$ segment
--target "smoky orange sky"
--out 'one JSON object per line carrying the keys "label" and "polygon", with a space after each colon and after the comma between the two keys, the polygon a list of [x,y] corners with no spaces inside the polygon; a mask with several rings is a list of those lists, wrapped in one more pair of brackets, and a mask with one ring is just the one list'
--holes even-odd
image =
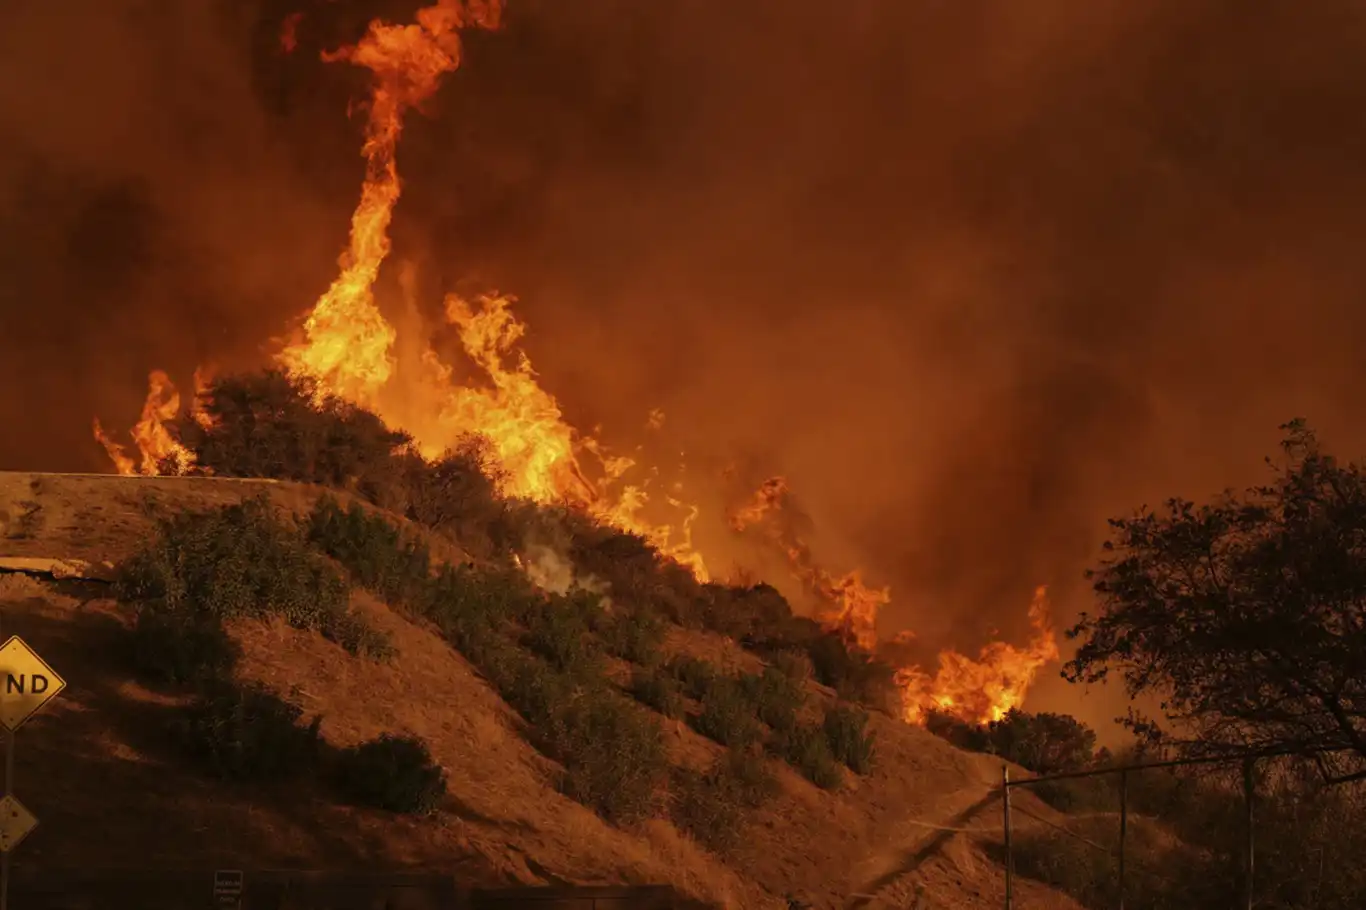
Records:
{"label": "smoky orange sky", "polygon": [[[858,565],[894,591],[887,630],[913,625],[928,641],[975,649],[993,629],[1020,635],[1032,586],[1049,582],[1064,621],[1088,602],[1082,571],[1095,557],[1108,517],[1173,494],[1200,495],[1257,480],[1285,419],[1303,415],[1344,455],[1366,451],[1366,431],[1355,417],[1366,329],[1366,3],[1215,0],[1033,0],[1023,3],[928,0],[741,0],[509,0],[504,31],[469,35],[467,59],[422,113],[410,115],[398,156],[405,183],[382,297],[394,308],[399,262],[417,265],[420,307],[435,312],[446,289],[493,287],[520,296],[530,356],[575,423],[627,448],[640,442],[649,409],[666,411],[661,451],[682,451],[711,521],[702,537],[720,547],[720,467],[787,474],[816,525],[816,551],[836,570]],[[239,0],[169,4],[113,0],[13,0],[0,39],[0,382],[0,467],[105,471],[89,418],[121,430],[136,418],[149,368],[165,367],[185,385],[197,362],[249,367],[331,281],[362,173],[359,118],[347,119],[347,104],[363,97],[364,73],[318,60],[319,51],[356,38],[374,14],[406,18],[417,3]],[[1114,707],[1045,680],[1030,704],[1106,721]],[[280,21],[302,11],[295,54],[279,52]]]}

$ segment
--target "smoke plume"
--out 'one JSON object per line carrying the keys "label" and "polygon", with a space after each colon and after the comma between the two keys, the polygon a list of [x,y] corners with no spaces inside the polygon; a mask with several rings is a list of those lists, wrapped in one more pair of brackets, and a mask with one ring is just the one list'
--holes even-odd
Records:
{"label": "smoke plume", "polygon": [[[974,650],[991,632],[1024,635],[1032,590],[1045,583],[1062,619],[1087,603],[1080,572],[1095,557],[1106,517],[1175,493],[1200,494],[1255,481],[1285,419],[1305,415],[1344,456],[1366,448],[1354,411],[1366,331],[1366,259],[1357,253],[1366,211],[1366,6],[1218,0],[977,2],[760,0],[720,6],[680,0],[510,0],[502,32],[470,35],[462,68],[405,128],[388,297],[396,307],[398,261],[410,262],[432,325],[445,291],[493,288],[518,295],[531,356],[575,423],[631,449],[654,407],[667,417],[648,445],[662,465],[685,461],[711,527],[697,526],[702,548],[730,553],[722,469],[737,464],[786,477],[814,522],[806,541],[825,563],[892,588],[887,631],[914,624],[920,637]],[[128,0],[17,1],[0,36],[0,211],[4,256],[0,330],[0,466],[102,471],[89,417],[135,420],[152,367],[166,367],[185,389],[197,363],[249,366],[328,287],[360,179],[359,120],[345,117],[364,76],[318,56],[358,37],[375,14],[406,21],[416,4],[314,0],[156,4]],[[1075,709],[1058,686],[1031,706]],[[283,53],[280,29],[292,13],[293,53]]]}

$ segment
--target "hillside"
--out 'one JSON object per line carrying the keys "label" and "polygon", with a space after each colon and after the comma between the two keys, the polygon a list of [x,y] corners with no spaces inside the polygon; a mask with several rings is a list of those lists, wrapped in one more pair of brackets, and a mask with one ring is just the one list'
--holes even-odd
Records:
{"label": "hillside", "polygon": [[[234,620],[228,629],[243,651],[235,671],[320,717],[323,740],[343,748],[387,732],[419,736],[446,772],[450,793],[434,816],[416,819],[337,804],[317,782],[267,788],[219,782],[187,766],[166,746],[166,734],[183,699],[133,681],[128,653],[129,610],[112,599],[108,584],[36,575],[31,571],[0,574],[0,633],[22,635],[69,682],[65,693],[22,730],[18,740],[16,792],[42,823],[15,855],[16,870],[82,867],[223,866],[347,869],[361,864],[442,869],[481,885],[557,883],[669,883],[709,903],[731,907],[783,907],[782,895],[797,894],[815,907],[918,906],[999,908],[1004,880],[987,852],[999,839],[999,803],[990,796],[1001,775],[999,761],[961,751],[924,731],[873,711],[868,725],[876,737],[876,762],[867,777],[849,773],[837,791],[821,790],[781,762],[769,759],[780,793],[751,814],[738,846],[723,861],[659,818],[616,828],[552,787],[552,765],[518,734],[519,719],[484,678],[432,628],[358,590],[351,593],[353,608],[391,640],[395,656],[385,663],[355,657],[317,633],[276,621]],[[285,512],[306,513],[323,490],[299,484],[184,478],[131,478],[0,473],[0,558],[82,560],[99,575],[153,538],[156,515],[235,502],[263,493]],[[719,635],[671,626],[664,648],[737,670],[758,668],[760,660]],[[721,748],[676,720],[663,720],[673,764],[702,768]],[[1074,910],[1076,904],[1026,880],[1017,889],[1020,906]],[[436,558],[458,562],[460,549],[446,539],[410,528],[425,539]],[[810,683],[808,710],[834,699],[831,691]],[[1053,811],[1024,794],[1020,804],[1047,818]]]}

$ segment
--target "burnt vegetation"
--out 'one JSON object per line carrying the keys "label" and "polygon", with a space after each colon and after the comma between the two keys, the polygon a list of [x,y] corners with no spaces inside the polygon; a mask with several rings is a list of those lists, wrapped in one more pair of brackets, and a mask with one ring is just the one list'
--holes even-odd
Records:
{"label": "burnt vegetation", "polygon": [[[431,813],[445,797],[445,777],[421,741],[396,731],[348,748],[333,748],[321,736],[321,720],[276,693],[234,679],[238,648],[228,631],[235,620],[276,620],[319,633],[361,660],[390,660],[393,644],[349,607],[350,590],[363,589],[436,630],[480,672],[520,717],[524,738],[555,764],[557,788],[618,825],[664,814],[710,849],[728,851],[748,812],[777,792],[773,762],[784,762],[820,788],[838,788],[845,772],[870,774],[876,752],[861,703],[885,704],[892,670],[793,611],[773,587],[702,583],[639,537],[610,528],[573,509],[510,501],[499,495],[499,472],[482,440],[469,438],[434,462],[421,458],[406,435],[389,429],[373,414],[318,393],[310,383],[269,372],[219,379],[200,400],[206,421],[184,421],[178,428],[201,470],[218,475],[290,480],[323,487],[308,515],[282,515],[263,498],[213,510],[162,516],[155,539],[121,568],[117,595],[135,611],[129,650],[145,680],[192,695],[176,735],[184,751],[211,775],[265,782],[310,778],[325,782],[337,800],[401,813]],[[516,564],[522,542],[550,530],[564,540],[575,568],[605,581],[610,598],[581,589],[558,595],[537,589]],[[696,657],[666,651],[670,626],[725,634],[772,662],[758,674],[732,674]],[[693,771],[671,765],[662,723],[681,721],[727,749],[709,770]],[[468,556],[455,564],[434,558],[423,534],[442,535]],[[825,713],[808,704],[807,686],[814,682],[835,689],[842,700]]]}

